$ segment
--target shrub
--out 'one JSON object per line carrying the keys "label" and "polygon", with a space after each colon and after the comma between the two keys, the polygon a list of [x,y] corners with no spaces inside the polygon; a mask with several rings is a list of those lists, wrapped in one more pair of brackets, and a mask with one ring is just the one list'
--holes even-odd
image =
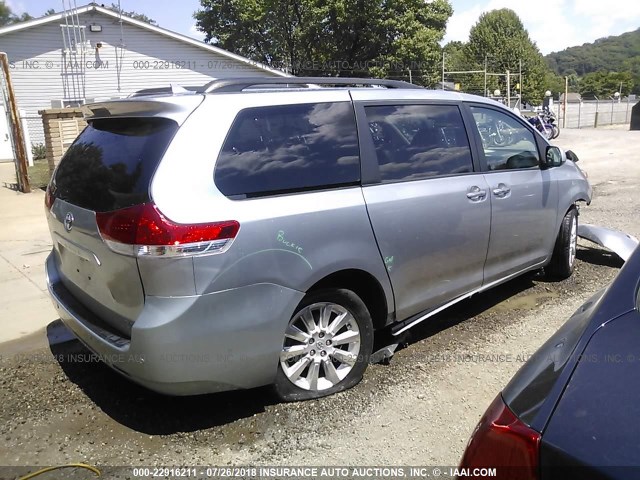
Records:
{"label": "shrub", "polygon": [[39,143],[37,144],[32,144],[32,152],[34,160],[38,160],[46,158],[46,148],[44,144],[43,143]]}

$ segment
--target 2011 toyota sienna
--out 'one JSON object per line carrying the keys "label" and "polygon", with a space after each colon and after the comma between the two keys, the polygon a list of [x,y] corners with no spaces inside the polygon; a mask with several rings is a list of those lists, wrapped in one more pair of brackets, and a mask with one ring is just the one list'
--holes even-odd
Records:
{"label": "2011 toyota sienna", "polygon": [[168,394],[187,395],[274,384],[282,400],[316,398],[349,388],[361,379],[373,349],[374,334],[381,329],[396,335],[454,303],[528,271],[544,267],[548,274],[562,278],[573,272],[576,251],[578,202],[591,201],[591,187],[580,169],[559,148],[549,145],[527,122],[496,101],[460,93],[428,90],[401,82],[366,79],[287,78],[241,78],[215,81],[201,88],[142,91],[127,99],[86,106],[87,127],[71,146],[54,173],[46,194],[47,216],[54,246],[46,264],[49,290],[63,322],[89,348],[114,369],[150,389]]}

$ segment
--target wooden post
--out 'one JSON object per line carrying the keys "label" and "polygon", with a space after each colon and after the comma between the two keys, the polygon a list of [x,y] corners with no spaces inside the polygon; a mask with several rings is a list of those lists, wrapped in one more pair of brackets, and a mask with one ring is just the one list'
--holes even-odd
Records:
{"label": "wooden post", "polygon": [[17,159],[18,186],[23,193],[30,193],[31,191],[27,167],[27,157],[26,150],[20,117],[10,75],[9,64],[8,58],[6,53],[0,51],[0,60],[7,88],[9,106],[14,143]]}

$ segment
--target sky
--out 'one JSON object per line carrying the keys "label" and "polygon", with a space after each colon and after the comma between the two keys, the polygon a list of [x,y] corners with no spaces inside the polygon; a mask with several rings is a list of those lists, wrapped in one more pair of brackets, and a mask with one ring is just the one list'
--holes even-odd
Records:
{"label": "sky", "polygon": [[[589,43],[606,36],[617,35],[640,28],[640,1],[636,0],[619,1],[593,0],[450,0],[455,13],[449,20],[444,42],[454,40],[467,41],[469,29],[475,24],[482,13],[490,10],[502,8],[511,8],[518,14],[530,36],[543,54],[561,50],[567,47]],[[126,11],[132,10],[145,14],[155,20],[161,27],[199,39],[205,36],[196,30],[193,14],[200,6],[199,0],[120,0],[122,8]],[[61,10],[63,2],[57,0],[4,0],[14,12],[20,14],[26,11],[34,17],[40,17],[48,8],[53,8],[57,11]],[[90,2],[83,0],[76,0],[78,7]],[[118,0],[105,0],[103,4],[108,5]],[[73,0],[64,2],[68,6]]]}

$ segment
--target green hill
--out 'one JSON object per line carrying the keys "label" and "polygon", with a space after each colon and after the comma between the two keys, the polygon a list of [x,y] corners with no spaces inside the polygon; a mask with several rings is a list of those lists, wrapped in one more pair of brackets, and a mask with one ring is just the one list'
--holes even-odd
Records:
{"label": "green hill", "polygon": [[562,76],[574,74],[580,76],[602,70],[619,72],[630,71],[636,79],[640,78],[640,28],[632,32],[628,32],[621,35],[602,38],[590,43],[568,48],[559,52],[553,52],[545,57],[550,68],[557,74]]}

